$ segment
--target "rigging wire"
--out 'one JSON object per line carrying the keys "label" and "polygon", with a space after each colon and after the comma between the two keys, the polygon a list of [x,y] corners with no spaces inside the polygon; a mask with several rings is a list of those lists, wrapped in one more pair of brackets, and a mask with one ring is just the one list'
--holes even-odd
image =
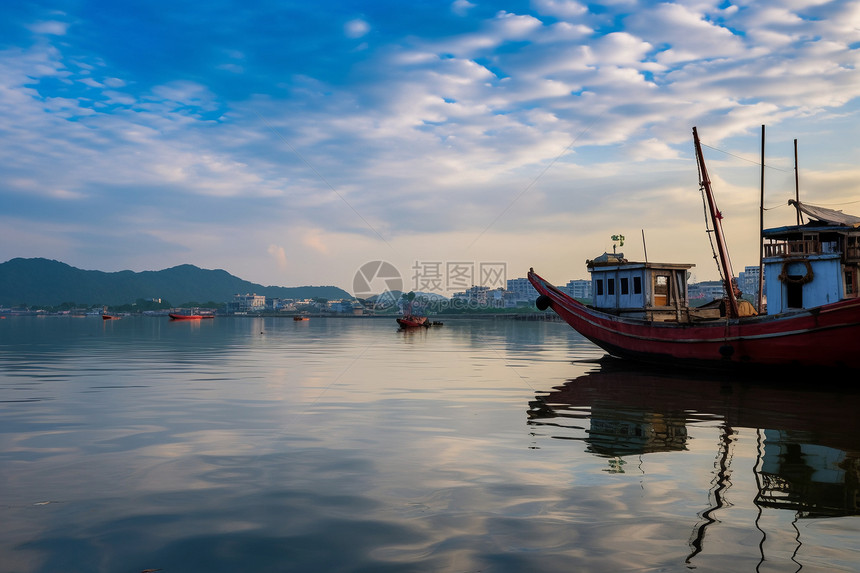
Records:
{"label": "rigging wire", "polygon": [[[759,166],[761,166],[761,161],[757,160],[752,160],[732,153],[700,142],[702,146],[735,158],[740,160],[746,162]],[[790,173],[794,170],[789,170],[783,169],[766,164],[765,165],[766,168],[785,173]]]}

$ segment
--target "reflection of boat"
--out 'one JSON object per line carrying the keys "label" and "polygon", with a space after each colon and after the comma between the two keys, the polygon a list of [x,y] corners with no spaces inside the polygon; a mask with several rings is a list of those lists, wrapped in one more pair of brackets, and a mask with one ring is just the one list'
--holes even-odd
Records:
{"label": "reflection of boat", "polygon": [[170,319],[175,320],[192,320],[213,319],[215,315],[211,314],[191,314],[173,313],[169,313]]}
{"label": "reflection of boat", "polygon": [[556,437],[583,441],[588,451],[600,456],[611,457],[683,450],[686,446],[688,425],[704,421],[721,421],[724,429],[723,454],[728,455],[731,440],[728,435],[740,428],[756,429],[762,442],[761,459],[755,470],[759,489],[754,502],[759,506],[794,510],[801,518],[860,514],[860,416],[860,392],[810,390],[799,381],[788,380],[786,389],[762,383],[701,378],[695,379],[629,370],[610,359],[599,369],[572,380],[530,403],[529,425],[546,428]]}
{"label": "reflection of boat", "polygon": [[722,231],[722,215],[716,206],[695,127],[693,132],[703,191],[711,221],[726,298],[708,307],[690,308],[685,275],[693,265],[627,261],[621,253],[606,254],[587,262],[593,288],[593,305],[582,305],[531,270],[527,276],[539,294],[538,308],[551,308],[581,334],[612,355],[628,359],[667,364],[712,367],[744,365],[793,365],[860,369],[860,353],[856,352],[856,342],[860,337],[860,300],[857,286],[860,281],[860,219],[832,210],[791,202],[798,210],[812,218],[808,224],[766,230],[763,263],[769,314],[757,315],[749,302],[740,301]]}

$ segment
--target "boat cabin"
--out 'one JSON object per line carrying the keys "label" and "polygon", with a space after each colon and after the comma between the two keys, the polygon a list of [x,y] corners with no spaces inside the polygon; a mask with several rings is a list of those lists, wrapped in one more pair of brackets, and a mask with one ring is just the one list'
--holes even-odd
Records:
{"label": "boat cabin", "polygon": [[676,321],[681,322],[690,320],[690,311],[688,298],[687,281],[688,270],[696,265],[690,264],[675,264],[626,261],[622,253],[605,253],[593,260],[586,261],[592,282],[592,306],[602,311],[627,317],[658,321]]}
{"label": "boat cabin", "polygon": [[806,224],[767,229],[762,233],[765,241],[763,262],[767,302],[767,314],[773,315],[799,309],[815,307],[845,299],[857,297],[860,275],[860,217],[844,214],[840,211],[804,204],[792,200],[788,203],[810,218]]}

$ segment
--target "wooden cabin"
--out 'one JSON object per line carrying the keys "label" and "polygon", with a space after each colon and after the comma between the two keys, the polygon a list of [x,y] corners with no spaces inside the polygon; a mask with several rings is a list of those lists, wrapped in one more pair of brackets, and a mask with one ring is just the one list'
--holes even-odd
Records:
{"label": "wooden cabin", "polygon": [[626,261],[622,253],[605,253],[593,260],[586,261],[592,282],[592,306],[602,311],[625,317],[656,321],[687,322],[696,318],[715,318],[719,316],[719,309],[689,309],[687,282],[688,270],[696,265]]}
{"label": "wooden cabin", "polygon": [[767,302],[767,314],[771,315],[824,305],[848,298],[857,298],[860,275],[860,218],[834,210],[800,203],[792,200],[788,202],[811,219],[805,224],[768,229],[762,234],[765,240],[763,260]]}

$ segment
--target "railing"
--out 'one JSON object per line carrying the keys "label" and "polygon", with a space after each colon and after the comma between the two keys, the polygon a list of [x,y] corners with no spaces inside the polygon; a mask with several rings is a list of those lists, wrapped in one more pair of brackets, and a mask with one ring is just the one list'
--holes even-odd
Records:
{"label": "railing", "polygon": [[764,244],[766,258],[767,257],[807,255],[822,254],[821,243],[815,240],[802,240],[798,241],[788,241],[776,243]]}

